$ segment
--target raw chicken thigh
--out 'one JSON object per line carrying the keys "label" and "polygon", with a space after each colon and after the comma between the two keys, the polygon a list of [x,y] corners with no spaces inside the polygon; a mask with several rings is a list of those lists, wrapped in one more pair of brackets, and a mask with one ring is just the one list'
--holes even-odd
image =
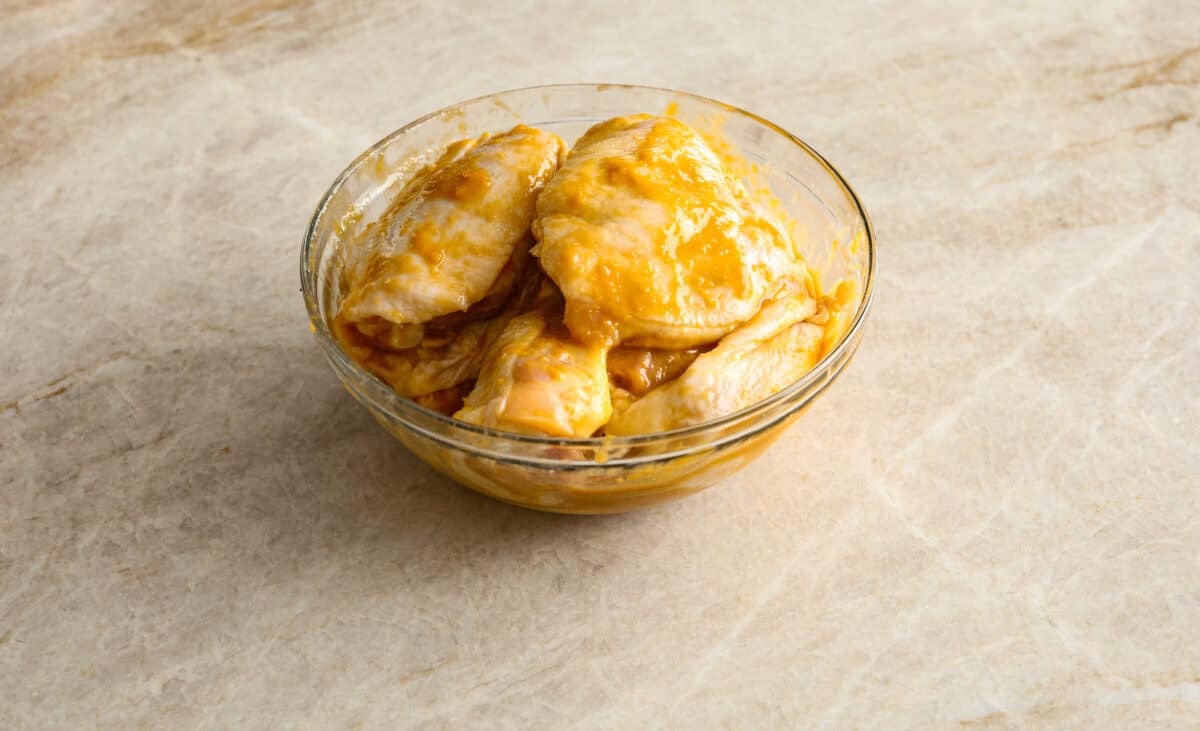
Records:
{"label": "raw chicken thigh", "polygon": [[567,299],[565,321],[572,334],[580,341],[680,349],[713,342],[747,320],[788,281],[802,281],[806,271],[785,231],[751,200],[739,180],[724,169],[720,159],[696,131],[673,118],[639,115],[616,118],[594,126],[581,138],[538,199],[533,232],[539,243],[533,252]]}
{"label": "raw chicken thigh", "polygon": [[817,312],[817,302],[801,294],[769,303],[748,323],[727,336],[711,351],[697,357],[679,378],[654,390],[615,415],[606,427],[607,433],[617,435],[654,433],[694,425],[737,411],[761,400],[794,382],[814,365],[820,352],[823,328],[804,321]]}
{"label": "raw chicken thigh", "polygon": [[521,125],[503,134],[453,142],[436,162],[415,174],[380,218],[346,246],[340,276],[343,296],[332,326],[346,353],[401,394],[432,410],[472,424],[510,432],[563,438],[660,433],[699,424],[753,405],[800,379],[845,332],[849,292],[824,297],[784,227],[754,200],[699,133],[674,118],[636,115],[611,119],[588,129],[568,154],[558,136]]}
{"label": "raw chicken thigh", "polygon": [[464,408],[455,414],[456,418],[475,424],[517,432],[563,437],[588,437],[605,424],[612,412],[608,378],[605,365],[606,348],[575,342],[554,316],[543,311],[534,311],[514,318],[491,345],[475,388],[466,398]]}
{"label": "raw chicken thigh", "polygon": [[[357,244],[362,251],[347,268],[344,287],[347,294],[336,314],[340,327],[355,327],[361,334],[387,349],[403,349],[421,342],[422,324],[439,317],[463,312],[485,298],[502,303],[519,281],[530,242],[528,235],[537,196],[565,153],[563,141],[553,134],[521,125],[504,134],[452,144],[437,162],[407,185],[379,222],[368,230],[367,240]],[[506,270],[518,276],[502,277]]]}

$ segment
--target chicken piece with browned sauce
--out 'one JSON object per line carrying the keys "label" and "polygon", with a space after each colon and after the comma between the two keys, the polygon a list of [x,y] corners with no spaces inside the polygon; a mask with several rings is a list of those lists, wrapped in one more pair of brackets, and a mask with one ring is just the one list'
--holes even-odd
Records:
{"label": "chicken piece with browned sauce", "polygon": [[351,327],[380,347],[397,351],[420,343],[424,324],[441,317],[461,315],[482,302],[480,317],[494,314],[521,280],[530,244],[529,230],[538,195],[566,152],[562,140],[551,133],[520,125],[505,134],[453,143],[434,165],[422,171],[406,185],[381,218],[356,243],[344,272],[343,296],[334,323],[343,333]]}
{"label": "chicken piece with browned sauce", "polygon": [[796,294],[766,304],[752,320],[729,334],[712,350],[697,357],[677,379],[655,389],[614,415],[606,427],[606,433],[614,435],[648,434],[691,426],[740,410],[765,398],[796,381],[815,364],[821,349],[823,328],[805,321],[817,312],[817,303],[805,294]]}
{"label": "chicken piece with browned sauce", "polygon": [[614,118],[587,130],[539,197],[533,232],[538,241],[533,253],[566,297],[566,327],[582,342],[674,349],[683,349],[714,342],[755,315],[761,304],[789,283],[803,281],[807,271],[783,228],[749,198],[742,184],[694,129],[673,118],[638,115]]}
{"label": "chicken piece with browned sauce", "polygon": [[454,417],[474,424],[517,432],[562,437],[589,437],[605,424],[612,412],[606,361],[606,348],[601,345],[579,343],[561,322],[562,300],[556,289],[547,281],[543,285],[533,309],[510,320],[500,334],[489,344],[476,385]]}

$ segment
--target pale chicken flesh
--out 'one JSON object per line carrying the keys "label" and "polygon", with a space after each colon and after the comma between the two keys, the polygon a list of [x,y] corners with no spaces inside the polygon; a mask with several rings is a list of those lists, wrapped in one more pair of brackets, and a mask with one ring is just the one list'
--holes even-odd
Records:
{"label": "pale chicken flesh", "polygon": [[502,302],[521,277],[502,277],[505,271],[521,274],[531,241],[528,235],[537,197],[565,154],[565,145],[556,135],[521,125],[504,134],[454,143],[430,169],[423,170],[403,190],[378,222],[368,229],[365,240],[355,244],[360,250],[346,268],[343,285],[346,294],[336,315],[343,329],[351,325],[382,347],[395,350],[414,346],[422,339],[421,324],[443,316],[464,312],[486,297]]}
{"label": "pale chicken flesh", "polygon": [[672,118],[639,115],[615,118],[597,125],[586,132],[540,195],[532,230],[538,241],[533,253],[566,297],[566,325],[580,341],[681,349],[713,342],[753,316],[762,304],[790,282],[802,282],[807,272],[788,235],[749,195],[701,136],[690,127]]}
{"label": "pale chicken flesh", "polygon": [[589,129],[568,154],[557,136],[521,125],[501,135],[457,141],[406,183],[387,210],[345,249],[339,280],[343,297],[331,325],[347,354],[401,394],[438,413],[497,430],[564,438],[658,433],[703,423],[754,404],[800,379],[844,335],[852,296],[823,297],[783,225],[751,196],[699,133],[673,118],[636,115],[608,120]]}
{"label": "pale chicken flesh", "polygon": [[739,410],[757,402],[793,383],[812,367],[820,353],[823,329],[805,320],[817,313],[817,303],[805,295],[796,295],[766,304],[752,320],[728,335],[712,351],[698,356],[680,377],[652,391],[614,415],[605,428],[612,435],[647,434],[692,426]]}
{"label": "pale chicken flesh", "polygon": [[354,339],[353,332],[343,333],[341,340],[343,348],[359,363],[394,389],[400,395],[413,398],[452,388],[478,376],[485,346],[503,328],[503,323],[496,320],[480,320],[462,325],[446,332],[428,331],[417,345],[400,350],[390,350],[376,347],[364,338]]}
{"label": "pale chicken flesh", "polygon": [[605,361],[606,349],[601,346],[577,343],[553,316],[544,311],[534,311],[513,318],[489,347],[476,385],[455,418],[479,425],[521,433],[566,437],[589,437],[608,421],[612,408]]}
{"label": "pale chicken flesh", "polygon": [[[479,373],[488,345],[499,336],[513,317],[538,307],[561,307],[561,295],[539,271],[513,282],[514,292],[497,304],[488,303],[489,295],[463,313],[453,313],[419,325],[421,336],[416,345],[400,349],[380,347],[378,340],[372,340],[355,328],[337,330],[342,346],[350,356],[400,394],[436,411],[445,412],[458,396],[465,396],[469,390],[460,389],[461,384],[475,379]],[[460,407],[461,403],[449,410],[450,415]]]}

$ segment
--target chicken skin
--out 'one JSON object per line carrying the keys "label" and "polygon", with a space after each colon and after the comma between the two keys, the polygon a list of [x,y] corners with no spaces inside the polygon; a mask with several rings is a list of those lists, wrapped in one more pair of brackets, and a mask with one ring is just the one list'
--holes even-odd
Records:
{"label": "chicken skin", "polygon": [[538,242],[533,254],[566,297],[565,321],[573,336],[583,342],[681,350],[715,341],[755,315],[762,302],[774,296],[785,282],[803,280],[805,269],[785,231],[751,200],[743,186],[695,130],[672,118],[636,115],[608,120],[587,130],[539,197],[532,229]]}
{"label": "chicken skin", "polygon": [[784,226],[754,199],[699,132],[671,117],[634,115],[611,119],[589,128],[569,152],[557,135],[521,125],[499,135],[462,140],[447,146],[435,162],[412,175],[381,216],[343,246],[339,279],[341,299],[331,326],[346,353],[400,394],[433,411],[476,425],[521,434],[566,438],[652,434],[703,423],[748,407],[799,380],[844,335],[855,296],[848,290],[824,296]]}
{"label": "chicken skin", "polygon": [[752,320],[728,335],[712,350],[697,357],[680,377],[652,391],[612,417],[606,427],[606,433],[616,435],[648,434],[695,425],[739,410],[763,399],[797,380],[814,365],[819,355],[824,331],[820,326],[804,321],[817,312],[817,303],[806,295],[798,294],[766,304]]}
{"label": "chicken skin", "polygon": [[521,125],[506,133],[452,144],[434,165],[419,173],[401,192],[378,222],[370,227],[344,272],[344,297],[336,317],[341,330],[352,327],[384,349],[400,350],[417,345],[422,337],[422,324],[443,316],[466,312],[480,300],[502,304],[521,278],[531,240],[528,234],[537,197],[565,153],[565,145],[556,135]]}
{"label": "chicken skin", "polygon": [[481,369],[476,387],[466,398],[464,407],[453,416],[458,419],[479,425],[521,433],[566,437],[589,437],[605,424],[612,412],[604,346],[577,343],[553,316],[543,310],[530,312],[512,319],[490,346]]}

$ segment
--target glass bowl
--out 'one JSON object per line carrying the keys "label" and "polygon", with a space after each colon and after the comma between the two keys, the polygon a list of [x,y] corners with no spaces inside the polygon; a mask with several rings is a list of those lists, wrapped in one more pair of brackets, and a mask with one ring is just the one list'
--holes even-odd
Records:
{"label": "glass bowl", "polygon": [[[435,112],[396,130],[360,155],[336,179],[318,205],[304,237],[301,260],[302,289],[313,333],[343,385],[388,431],[417,456],[456,481],[499,500],[533,509],[570,513],[614,513],[679,498],[714,484],[751,462],[832,385],[856,352],[872,298],[876,247],[867,214],[847,182],[822,156],[796,137],[776,125],[741,109],[685,92],[624,85],[571,84],[525,88],[488,95]],[[634,113],[671,114],[701,130],[722,152],[735,154],[751,191],[769,190],[775,201],[797,225],[795,235],[809,265],[827,287],[840,281],[850,282],[852,316],[841,340],[808,373],[787,388],[743,410],[700,425],[652,435],[579,439],[549,438],[515,434],[456,421],[400,396],[342,352],[328,326],[337,306],[340,244],[380,215],[391,192],[444,145],[458,139],[507,130],[519,123],[547,129],[572,144],[588,127],[607,118]]]}

